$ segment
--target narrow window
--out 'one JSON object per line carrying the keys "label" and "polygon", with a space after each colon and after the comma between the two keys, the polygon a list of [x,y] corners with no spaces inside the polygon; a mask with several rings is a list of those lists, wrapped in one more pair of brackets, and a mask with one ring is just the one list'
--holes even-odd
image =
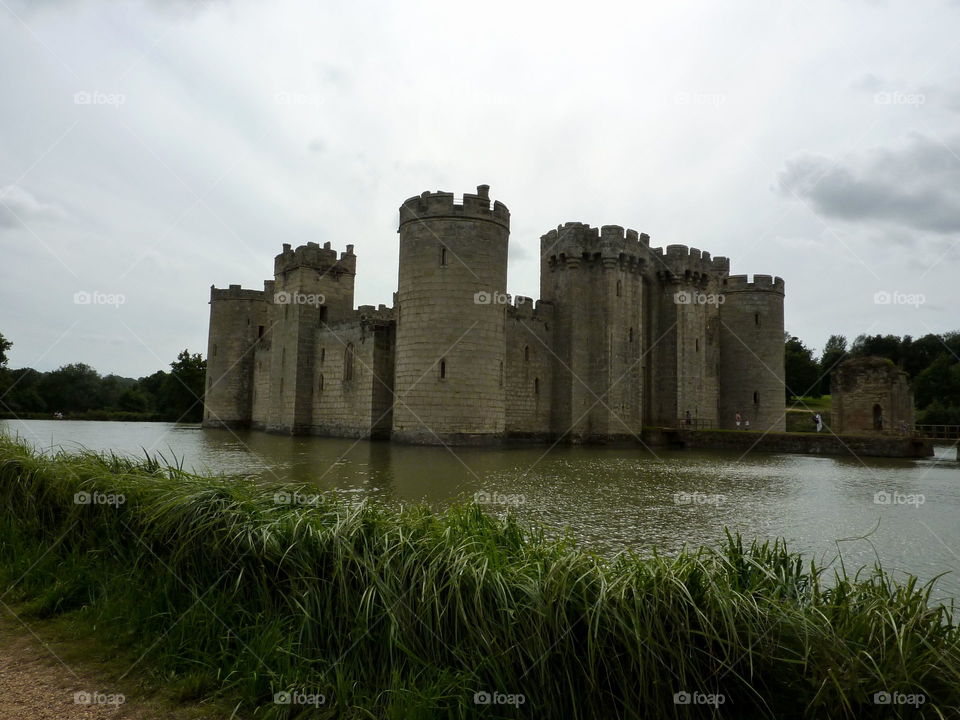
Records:
{"label": "narrow window", "polygon": [[761,323],[760,319],[760,315],[759,313],[755,313],[755,324],[758,328],[759,327]]}
{"label": "narrow window", "polygon": [[320,374],[318,382],[318,392],[322,392],[324,388],[324,375]]}
{"label": "narrow window", "polygon": [[695,349],[698,353],[700,348],[699,342],[699,338],[695,339]]}
{"label": "narrow window", "polygon": [[616,285],[616,297],[620,297],[622,293],[622,284],[621,280],[618,279]]}
{"label": "narrow window", "polygon": [[447,266],[447,249],[443,246],[440,251],[440,266],[443,267]]}
{"label": "narrow window", "polygon": [[214,358],[217,354],[217,344],[214,344],[212,350],[212,355]]}
{"label": "narrow window", "polygon": [[755,405],[759,405],[759,392],[755,391],[753,395],[753,401]]}
{"label": "narrow window", "polygon": [[503,361],[500,361],[499,366],[499,386],[503,387]]}
{"label": "narrow window", "polygon": [[344,353],[344,364],[343,377],[344,381],[348,382],[352,380],[353,374],[354,345],[351,343],[346,346]]}
{"label": "narrow window", "polygon": [[634,339],[634,331],[632,327],[629,330],[629,342],[632,343]]}
{"label": "narrow window", "polygon": [[441,359],[439,366],[439,376],[441,380],[446,379],[446,366],[445,359]]}
{"label": "narrow window", "polygon": [[327,319],[327,312],[328,308],[324,305],[325,306],[320,306],[319,311],[319,324],[322,325],[326,323]]}
{"label": "narrow window", "polygon": [[259,324],[258,329],[258,338],[262,338],[264,334],[264,326]]}
{"label": "narrow window", "polygon": [[534,383],[534,391],[535,395],[539,395],[539,378],[535,378]]}
{"label": "narrow window", "polygon": [[529,346],[525,346],[524,351],[524,361],[527,362],[529,361]]}
{"label": "narrow window", "polygon": [[320,351],[320,363],[323,363],[325,360],[325,347],[322,347]]}

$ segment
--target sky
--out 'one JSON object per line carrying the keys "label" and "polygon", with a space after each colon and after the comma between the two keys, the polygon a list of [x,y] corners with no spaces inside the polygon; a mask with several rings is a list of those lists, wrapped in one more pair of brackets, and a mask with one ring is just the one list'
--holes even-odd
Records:
{"label": "sky", "polygon": [[397,281],[398,206],[421,191],[473,192],[482,183],[512,211],[508,292],[538,297],[540,235],[562,223],[616,224],[650,234],[652,245],[685,244],[731,258],[731,274],[777,274],[786,280],[786,328],[818,351],[831,334],[922,334],[959,330],[960,201],[960,1],[624,2],[348,3],[230,0],[0,0],[0,333],[13,342],[8,365],[50,370],[74,361],[133,378],[167,367],[181,349],[205,353],[210,285],[261,288],[283,243],[355,244],[358,261],[355,304],[391,304]]}

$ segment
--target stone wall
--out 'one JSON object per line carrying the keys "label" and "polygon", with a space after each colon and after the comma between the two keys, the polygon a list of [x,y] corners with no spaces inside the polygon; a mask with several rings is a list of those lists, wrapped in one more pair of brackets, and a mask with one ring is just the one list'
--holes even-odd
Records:
{"label": "stone wall", "polygon": [[907,374],[899,370],[889,359],[877,357],[849,358],[837,367],[831,378],[833,424],[837,433],[906,434],[912,431],[915,420],[914,401]]}
{"label": "stone wall", "polygon": [[506,307],[506,418],[505,431],[508,436],[526,438],[547,437],[550,433],[553,363],[553,332],[552,328],[553,308],[552,304],[542,301],[534,305],[530,298],[518,297],[515,304]]}
{"label": "stone wall", "polygon": [[825,433],[815,434],[801,434],[724,431],[680,431],[677,435],[686,447],[697,449],[731,450],[739,452],[773,452],[860,457],[931,457],[934,453],[932,445],[927,441],[915,438],[872,436],[837,436]]}

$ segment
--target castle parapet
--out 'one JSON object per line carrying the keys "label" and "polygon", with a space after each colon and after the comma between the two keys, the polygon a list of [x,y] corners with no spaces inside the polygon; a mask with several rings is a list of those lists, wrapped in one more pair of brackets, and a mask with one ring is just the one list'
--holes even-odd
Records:
{"label": "castle parapet", "polygon": [[724,293],[733,292],[770,292],[783,295],[785,292],[785,284],[783,278],[759,274],[755,274],[751,282],[748,275],[736,275],[730,276],[724,280],[722,289]]}
{"label": "castle parapet", "polygon": [[211,286],[210,302],[228,300],[250,300],[263,301],[267,299],[265,292],[260,290],[246,289],[237,284],[232,284],[227,288],[218,288]]}
{"label": "castle parapet", "polygon": [[439,191],[435,192],[426,191],[420,195],[409,198],[400,206],[400,227],[406,223],[429,218],[481,220],[496,223],[509,230],[510,212],[502,202],[495,201],[491,207],[488,185],[479,185],[475,194],[465,193],[461,203],[457,203],[453,193]]}
{"label": "castle parapet", "polygon": [[524,296],[516,296],[514,303],[506,306],[506,315],[508,319],[527,320],[541,322],[548,321],[552,319],[554,312],[554,306],[552,302],[544,300],[537,300],[536,302],[531,298]]}
{"label": "castle parapet", "polygon": [[317,270],[324,273],[356,273],[356,258],[353,245],[347,245],[346,250],[338,255],[336,251],[331,248],[330,242],[325,242],[322,248],[317,242],[309,242],[305,245],[301,245],[294,250],[289,243],[283,244],[283,251],[275,257],[275,275],[303,267]]}
{"label": "castle parapet", "polygon": [[614,225],[607,225],[597,228],[578,222],[568,222],[541,236],[541,256],[548,261],[551,267],[560,264],[567,264],[570,259],[601,262],[607,266],[615,267],[619,264],[629,269],[639,269],[644,263],[649,247],[649,235]]}

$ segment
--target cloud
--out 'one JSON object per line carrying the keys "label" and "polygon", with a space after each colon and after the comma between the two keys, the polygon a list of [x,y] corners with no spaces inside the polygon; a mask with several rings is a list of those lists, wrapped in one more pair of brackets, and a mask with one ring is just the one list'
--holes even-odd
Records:
{"label": "cloud", "polygon": [[0,186],[0,227],[18,227],[22,224],[28,224],[32,221],[55,219],[63,217],[64,213],[58,206],[41,202],[32,193],[17,185]]}
{"label": "cloud", "polygon": [[823,217],[853,222],[872,222],[937,233],[960,232],[960,153],[960,135],[944,139],[916,134],[905,143],[895,147],[874,149],[858,154],[832,159],[823,155],[805,153],[788,160],[785,167],[778,175],[778,191],[785,197],[798,199],[810,205],[813,210]]}

